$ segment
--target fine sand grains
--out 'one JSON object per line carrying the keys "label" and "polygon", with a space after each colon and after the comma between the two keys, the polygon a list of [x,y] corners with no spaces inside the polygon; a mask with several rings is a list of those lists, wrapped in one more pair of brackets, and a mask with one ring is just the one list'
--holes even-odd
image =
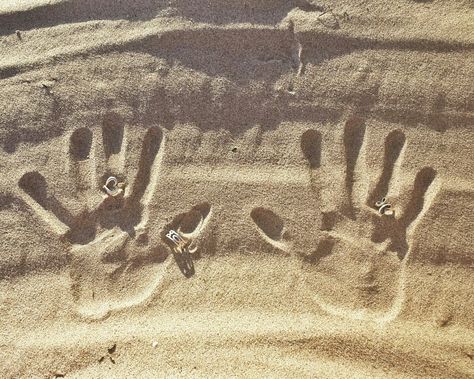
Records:
{"label": "fine sand grains", "polygon": [[[324,1],[289,0],[211,1],[8,0],[0,3],[0,319],[0,377],[5,378],[203,377],[474,378],[474,217],[473,155],[474,137],[474,10],[469,1]],[[178,250],[169,239],[171,229],[180,235]]]}

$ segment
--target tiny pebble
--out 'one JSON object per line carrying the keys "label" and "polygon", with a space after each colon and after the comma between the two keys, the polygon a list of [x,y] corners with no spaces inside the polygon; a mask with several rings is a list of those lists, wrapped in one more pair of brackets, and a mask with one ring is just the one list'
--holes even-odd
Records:
{"label": "tiny pebble", "polygon": [[158,342],[157,341],[153,341],[152,343],[152,347],[155,348],[158,346]]}

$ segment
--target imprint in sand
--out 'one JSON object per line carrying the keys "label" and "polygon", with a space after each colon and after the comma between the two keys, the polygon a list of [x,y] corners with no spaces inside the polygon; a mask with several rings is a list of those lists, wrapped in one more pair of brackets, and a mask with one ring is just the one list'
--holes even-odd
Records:
{"label": "imprint in sand", "polygon": [[[156,187],[163,147],[163,135],[161,129],[154,127],[148,129],[141,139],[137,138],[139,131],[127,132],[118,118],[112,114],[103,121],[101,144],[89,128],[76,129],[68,138],[68,170],[71,186],[70,191],[82,206],[82,212],[72,215],[56,198],[52,189],[41,174],[35,171],[25,173],[19,181],[20,195],[40,218],[48,224],[54,232],[70,243],[70,269],[72,294],[79,314],[85,317],[100,318],[107,316],[110,312],[142,303],[153,294],[162,281],[166,270],[172,261],[168,258],[168,250],[160,240],[159,233],[151,233],[148,229],[148,206]],[[109,176],[115,176],[119,182],[124,184],[124,189],[115,196],[110,196],[102,188]]]}
{"label": "imprint in sand", "polygon": [[197,205],[187,212],[175,216],[172,222],[165,227],[162,232],[161,237],[166,244],[172,249],[174,259],[183,275],[188,278],[195,274],[193,259],[200,257],[200,250],[197,245],[209,235],[201,233],[206,227],[211,216],[211,206],[206,202]]}
{"label": "imprint in sand", "polygon": [[[435,170],[429,167],[422,168],[416,175],[413,186],[407,195],[398,198],[405,199],[406,204],[403,210],[391,188],[395,182],[404,180],[399,171],[406,142],[404,134],[398,130],[391,131],[385,139],[384,158],[381,173],[373,186],[363,184],[369,182],[365,160],[365,126],[363,120],[351,119],[344,124],[343,141],[345,160],[345,171],[340,174],[344,177],[342,203],[333,205],[323,204],[325,208],[322,219],[322,237],[317,248],[303,259],[304,282],[322,308],[332,313],[352,318],[383,319],[395,317],[403,300],[403,287],[404,267],[410,248],[411,235],[415,226],[429,207],[439,188]],[[313,189],[321,196],[321,192],[329,188],[335,196],[334,181],[338,176],[334,171],[330,177],[322,178],[318,158],[314,156],[321,140],[315,136],[316,131],[308,131],[302,135],[302,150],[308,161]],[[381,215],[374,204],[387,195],[391,198],[393,215]]]}

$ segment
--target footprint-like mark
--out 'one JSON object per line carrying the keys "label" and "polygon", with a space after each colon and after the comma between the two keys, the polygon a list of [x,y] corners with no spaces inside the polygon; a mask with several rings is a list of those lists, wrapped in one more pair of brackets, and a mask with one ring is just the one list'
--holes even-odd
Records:
{"label": "footprint-like mark", "polygon": [[303,133],[301,140],[301,148],[304,155],[308,162],[311,169],[316,169],[320,167],[321,163],[321,143],[322,139],[321,134],[318,130],[310,129]]}
{"label": "footprint-like mark", "polygon": [[123,143],[124,139],[124,126],[123,121],[118,115],[111,113],[106,116],[103,121],[102,134],[103,143],[104,149],[104,153],[107,159],[110,159],[111,156],[118,155],[122,150]]}
{"label": "footprint-like mark", "polygon": [[276,241],[280,241],[283,236],[283,230],[284,224],[282,219],[271,210],[260,207],[252,210],[250,215],[255,223],[266,236],[272,240]]}
{"label": "footprint-like mark", "polygon": [[92,151],[93,137],[92,131],[86,128],[76,129],[70,136],[69,147],[69,162],[70,176],[80,179],[74,182],[75,188],[79,196],[82,196],[82,192],[88,189],[92,184],[93,178],[93,174],[89,159]]}
{"label": "footprint-like mark", "polygon": [[69,153],[71,158],[76,161],[83,161],[89,158],[92,146],[93,136],[91,130],[85,128],[81,128],[74,131],[71,136],[70,141],[70,146]]}
{"label": "footprint-like mark", "polygon": [[[345,175],[341,173],[345,183],[345,198],[342,203],[330,208],[335,210],[322,214],[321,232],[323,236],[316,250],[302,258],[306,284],[320,306],[330,312],[343,316],[356,318],[387,319],[395,317],[399,313],[403,295],[403,273],[407,255],[410,250],[411,233],[430,205],[439,188],[436,172],[432,167],[422,168],[417,174],[406,204],[403,210],[390,191],[392,183],[402,180],[400,169],[406,144],[405,135],[399,130],[394,130],[387,135],[384,145],[384,157],[381,173],[375,184],[368,189],[363,185],[358,185],[357,181],[366,177],[358,178],[355,171],[365,173],[365,152],[362,148],[366,134],[363,120],[351,119],[344,125],[342,143],[346,160]],[[394,215],[381,215],[375,208],[375,202],[387,196],[393,205]],[[313,168],[312,155],[307,152],[316,150],[321,144],[317,139],[312,148],[302,144],[303,153]],[[340,175],[333,172],[333,177],[316,181],[320,183],[329,183]],[[314,169],[311,174],[316,177],[322,175],[322,170]],[[318,193],[327,189],[321,188]]]}
{"label": "footprint-like mark", "polygon": [[285,225],[283,219],[271,210],[262,207],[258,207],[251,210],[250,216],[258,229],[263,238],[273,246],[282,251],[289,252],[291,238],[288,232],[285,228]]}
{"label": "footprint-like mark", "polygon": [[[165,271],[172,260],[168,259],[168,249],[161,241],[158,233],[150,233],[148,229],[148,206],[157,183],[163,143],[163,133],[159,127],[150,127],[144,134],[134,130],[127,142],[125,131],[117,118],[109,117],[104,120],[101,136],[103,141],[96,141],[92,131],[86,128],[77,129],[69,137],[69,172],[71,183],[80,182],[73,192],[84,199],[83,210],[79,213],[72,214],[56,198],[43,175],[35,171],[25,173],[19,181],[20,196],[56,234],[70,243],[72,293],[80,314],[87,317],[100,318],[114,311],[142,303],[152,294],[163,279]],[[101,189],[107,175],[114,175],[124,183],[124,190],[115,196],[109,196]],[[97,146],[103,146],[102,151],[98,151]]]}
{"label": "footprint-like mark", "polygon": [[156,128],[150,128],[145,135],[142,151],[140,157],[136,179],[133,184],[132,192],[128,201],[138,203],[143,197],[148,201],[154,187],[154,183],[156,182],[156,177],[152,178],[153,173],[157,174],[158,170],[152,170],[162,142],[162,133],[160,129]]}
{"label": "footprint-like mark", "polygon": [[390,182],[393,176],[395,168],[400,165],[402,156],[402,151],[405,145],[406,139],[403,133],[397,129],[388,134],[385,141],[383,168],[379,181],[376,186],[368,200],[367,205],[372,206],[377,201],[383,198],[388,193]]}
{"label": "footprint-like mark", "polygon": [[59,235],[64,236],[70,231],[67,225],[73,223],[74,217],[69,213],[49,190],[46,180],[39,172],[33,171],[24,174],[19,181],[19,187],[28,196],[22,196],[26,201],[40,217],[44,221]]}
{"label": "footprint-like mark", "polygon": [[[256,226],[258,231],[265,241],[278,250],[283,251],[288,254],[293,246],[292,237],[289,232],[285,227],[285,223],[283,219],[272,210],[262,207],[256,207],[250,212],[250,216]],[[313,129],[309,129],[302,134],[300,141],[300,146],[304,156],[308,162],[309,168],[309,172],[312,187],[316,189],[318,184],[317,178],[313,173],[317,172],[321,165],[321,152],[322,136],[320,132]]]}
{"label": "footprint-like mark", "polygon": [[404,226],[405,230],[410,227],[412,223],[416,221],[418,216],[424,211],[425,204],[431,200],[429,198],[432,193],[432,186],[436,178],[437,173],[432,167],[425,167],[417,173],[413,187],[410,200],[404,212],[400,218],[400,223]]}
{"label": "footprint-like mark", "polygon": [[347,213],[353,211],[353,193],[355,178],[355,170],[358,159],[363,143],[365,135],[365,125],[363,120],[359,118],[351,118],[345,123],[343,141],[346,162],[345,181],[345,185],[347,193],[347,204],[345,205]]}
{"label": "footprint-like mark", "polygon": [[[175,261],[183,275],[188,278],[195,274],[194,259],[200,258],[201,251],[206,249],[206,244],[204,240],[208,239],[208,235],[203,234],[211,215],[211,206],[206,202],[195,206],[187,212],[177,215],[163,230],[161,237],[173,251]],[[171,230],[177,231],[182,238],[186,241],[187,246],[187,250],[186,254],[180,254],[174,250],[174,246],[167,237],[166,234]],[[198,244],[200,247],[199,251],[197,248]]]}
{"label": "footprint-like mark", "polygon": [[173,221],[173,225],[180,234],[186,238],[190,238],[189,239],[198,237],[199,233],[204,227],[210,215],[211,209],[210,204],[206,202],[201,204],[194,206],[190,211],[177,216]]}

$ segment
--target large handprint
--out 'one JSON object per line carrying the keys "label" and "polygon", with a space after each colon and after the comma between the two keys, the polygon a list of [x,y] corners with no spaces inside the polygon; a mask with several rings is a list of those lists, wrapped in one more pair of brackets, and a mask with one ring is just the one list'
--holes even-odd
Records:
{"label": "large handprint", "polygon": [[[319,306],[329,313],[345,317],[378,320],[391,320],[400,312],[404,294],[404,274],[408,255],[412,250],[415,227],[429,208],[439,188],[440,181],[434,169],[426,167],[416,172],[413,185],[405,185],[411,173],[404,175],[400,172],[406,148],[406,137],[400,130],[393,130],[386,135],[383,153],[383,163],[379,175],[369,176],[367,161],[376,162],[378,152],[369,151],[364,121],[353,117],[344,126],[340,142],[324,144],[322,134],[316,129],[306,130],[301,137],[301,147],[310,175],[310,184],[317,200],[315,206],[321,214],[321,226],[313,228],[311,219],[303,220],[307,225],[298,225],[294,219],[286,225],[285,220],[270,209],[254,208],[250,215],[262,237],[275,249],[299,256],[302,269],[302,283]],[[339,146],[343,147],[343,163],[338,162],[340,155]],[[314,248],[310,248],[313,237],[316,243]],[[372,170],[377,170],[376,165],[372,165]],[[292,235],[300,236],[293,240]]]}
{"label": "large handprint", "polygon": [[[339,198],[340,203],[332,207],[322,204],[322,237],[316,250],[303,257],[304,264],[305,282],[320,306],[330,312],[349,317],[381,318],[394,316],[401,297],[404,264],[410,248],[410,238],[415,226],[430,205],[437,188],[436,172],[430,167],[423,168],[416,173],[413,188],[405,193],[397,194],[391,190],[394,183],[403,183],[403,177],[398,173],[405,147],[405,135],[397,129],[388,134],[385,141],[383,167],[375,184],[371,185],[367,179],[364,184],[365,160],[364,142],[365,138],[365,124],[360,120],[352,119],[345,123],[343,141],[345,160],[345,170],[340,174],[344,179],[343,189],[330,185],[331,177],[321,178],[323,171],[319,165],[319,158],[315,159],[318,154],[320,139],[316,130],[307,131],[302,138],[302,148],[309,162],[313,185],[316,191],[327,201],[331,194]],[[393,208],[381,207],[381,201],[385,196]],[[333,183],[340,177],[332,172]],[[329,196],[322,195],[322,191],[329,189]]]}
{"label": "large handprint", "polygon": [[80,314],[87,317],[101,318],[113,311],[143,302],[150,296],[162,280],[164,271],[173,260],[167,259],[169,251],[161,241],[160,233],[149,230],[148,207],[157,182],[162,152],[163,137],[161,129],[155,127],[149,128],[139,139],[140,129],[129,133],[111,120],[106,120],[102,128],[102,138],[94,138],[93,132],[86,128],[77,129],[69,136],[68,171],[72,186],[68,191],[74,196],[77,209],[69,210],[63,206],[47,183],[45,177],[36,171],[25,173],[19,181],[20,196],[69,246],[71,263],[70,268],[72,294]]}

